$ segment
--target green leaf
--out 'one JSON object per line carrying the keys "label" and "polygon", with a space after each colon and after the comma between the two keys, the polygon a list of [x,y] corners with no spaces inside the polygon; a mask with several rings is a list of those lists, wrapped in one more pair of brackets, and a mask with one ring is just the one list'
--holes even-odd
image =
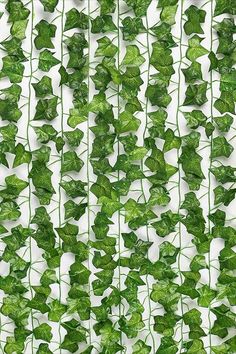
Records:
{"label": "green leaf", "polygon": [[217,125],[218,129],[222,132],[228,132],[230,129],[231,125],[232,125],[234,120],[233,117],[228,114],[223,115],[225,116],[219,117],[214,117],[214,120]]}
{"label": "green leaf", "polygon": [[124,58],[122,62],[122,65],[138,67],[142,65],[145,61],[145,60],[141,54],[139,48],[135,45],[128,45],[126,48],[126,53]]}
{"label": "green leaf", "polygon": [[136,131],[141,123],[139,119],[135,117],[130,113],[126,111],[127,112],[122,112],[119,117],[119,121],[118,119],[114,124],[115,124],[116,133],[119,134],[125,133],[131,131]]}
{"label": "green leaf", "polygon": [[52,85],[52,81],[50,77],[46,76],[43,76],[41,80],[37,83],[33,83],[32,85],[35,91],[36,95],[36,97],[43,98],[46,96],[51,95],[53,95]]}
{"label": "green leaf", "polygon": [[51,140],[55,140],[56,136],[57,136],[57,132],[52,125],[44,124],[43,126],[39,127],[34,127],[34,129],[37,135],[37,140],[42,143],[47,143]]}
{"label": "green leaf", "polygon": [[82,12],[80,12],[75,8],[71,8],[66,14],[66,19],[65,26],[64,30],[66,31],[74,28],[87,29],[88,29],[89,23],[89,19],[87,15]]}
{"label": "green leaf", "polygon": [[236,189],[234,188],[228,189],[228,190],[221,186],[219,186],[214,189],[214,197],[215,195],[214,202],[216,204],[222,203],[226,206],[228,206],[235,197],[236,191]]}
{"label": "green leaf", "polygon": [[61,173],[64,174],[68,172],[73,171],[79,172],[83,166],[83,161],[77,156],[76,152],[72,151],[68,151],[63,154],[62,158]]}
{"label": "green leaf", "polygon": [[141,18],[132,18],[129,16],[122,20],[122,22],[123,28],[122,26],[123,38],[124,40],[131,41],[135,40],[135,39],[139,33],[141,33],[145,31],[145,27],[144,26]]}
{"label": "green leaf", "polygon": [[152,105],[156,105],[160,107],[167,107],[171,101],[171,98],[167,91],[166,87],[160,87],[160,85],[149,85],[147,88],[145,95],[150,101]]}
{"label": "green leaf", "polygon": [[69,181],[62,181],[60,184],[61,186],[65,191],[68,196],[73,198],[86,196],[87,194],[87,193],[84,188],[87,184],[87,183],[77,180],[72,179]]}
{"label": "green leaf", "polygon": [[53,300],[50,304],[50,309],[48,315],[48,319],[51,321],[55,322],[59,322],[62,316],[66,311],[67,306],[62,304],[57,300]]}
{"label": "green leaf", "polygon": [[120,327],[121,331],[125,333],[128,338],[133,338],[137,336],[139,331],[145,326],[142,320],[142,315],[134,312],[135,313],[132,313],[131,317],[128,321],[124,316],[121,316],[118,322],[119,322]]}
{"label": "green leaf", "polygon": [[209,287],[208,285],[205,285],[200,288],[198,288],[198,291],[200,295],[198,299],[198,305],[203,307],[207,307],[208,308],[211,303],[216,296],[217,292]]}
{"label": "green leaf", "polygon": [[228,143],[228,142],[225,137],[221,136],[220,136],[213,139],[213,143],[212,148],[211,157],[214,158],[222,156],[229,157],[233,151],[234,149],[232,145]]}
{"label": "green leaf", "polygon": [[48,344],[44,343],[41,343],[39,346],[37,351],[36,354],[53,354],[53,353],[49,348]]}
{"label": "green leaf", "polygon": [[44,323],[38,326],[39,327],[34,328],[33,333],[36,339],[41,339],[49,343],[50,343],[53,337],[52,333],[51,332],[52,328],[46,323]]}
{"label": "green leaf", "polygon": [[149,6],[151,2],[151,0],[126,0],[124,1],[128,4],[127,5],[132,7],[136,16],[141,17],[141,16],[145,16],[147,12]]}
{"label": "green leaf", "polygon": [[195,61],[193,62],[192,62],[190,66],[186,69],[182,69],[183,75],[184,73],[186,83],[193,83],[197,80],[202,80],[202,77],[201,64]]}
{"label": "green leaf", "polygon": [[6,201],[8,202],[2,202],[0,205],[0,221],[8,220],[12,220],[14,221],[18,219],[20,217],[21,213],[18,206],[14,201],[10,202]]}
{"label": "green leaf", "polygon": [[235,114],[235,105],[233,95],[229,92],[221,92],[221,94],[220,98],[215,101],[214,106],[218,111],[222,114],[229,112],[230,113]]}
{"label": "green leaf", "polygon": [[203,23],[205,22],[206,12],[203,10],[197,8],[196,6],[192,5],[185,11],[185,15],[187,16],[188,20],[185,22],[184,27],[185,32],[188,36],[192,34],[193,33],[203,34],[204,33],[201,27],[201,23]]}
{"label": "green leaf", "polygon": [[97,40],[98,46],[95,53],[95,57],[105,56],[106,57],[110,57],[110,58],[114,57],[118,50],[117,46],[113,44],[111,40],[107,37],[106,36]]}
{"label": "green leaf", "polygon": [[54,98],[46,99],[40,99],[37,104],[36,107],[36,112],[34,118],[34,120],[41,120],[45,119],[50,121],[57,117],[58,114],[57,113],[58,97],[52,97]]}
{"label": "green leaf", "polygon": [[115,12],[116,4],[114,0],[98,0],[98,2],[100,5],[101,16],[102,15],[104,15]]}
{"label": "green leaf", "polygon": [[70,200],[64,204],[65,212],[65,219],[73,218],[78,221],[85,212],[87,205],[87,203],[76,204],[74,201]]}
{"label": "green leaf", "polygon": [[201,45],[203,38],[201,38],[197,35],[195,35],[188,40],[189,48],[187,49],[186,56],[191,62],[193,62],[198,58],[208,53],[208,51],[202,46]]}
{"label": "green leaf", "polygon": [[78,124],[85,122],[87,120],[88,112],[87,108],[83,109],[79,109],[73,108],[74,109],[70,109],[69,113],[70,112],[68,120],[68,124],[71,128],[75,128]]}
{"label": "green leaf", "polygon": [[190,128],[195,129],[196,129],[200,126],[204,126],[207,120],[207,118],[203,112],[199,110],[194,110],[191,112],[186,112],[185,111],[184,116],[187,121],[187,124]]}
{"label": "green leaf", "polygon": [[19,20],[14,22],[11,27],[10,31],[12,36],[17,37],[15,38],[21,39],[21,40],[25,38],[25,32],[28,24],[28,20],[27,19],[25,20]]}
{"label": "green leaf", "polygon": [[15,174],[8,176],[5,178],[6,188],[1,190],[0,191],[0,196],[4,199],[9,199],[9,200],[17,198],[22,191],[28,186],[28,182],[18,178]]}
{"label": "green leaf", "polygon": [[186,106],[189,105],[196,105],[200,106],[207,102],[207,98],[206,94],[207,88],[207,83],[201,83],[203,84],[196,85],[190,84],[187,89],[186,92],[186,97],[184,103],[182,104]]}
{"label": "green leaf", "polygon": [[59,0],[40,0],[40,1],[44,7],[44,10],[49,12],[53,13],[57,5]]}
{"label": "green leaf", "polygon": [[22,82],[24,70],[24,66],[21,62],[21,61],[16,58],[18,57],[12,56],[6,56],[2,58],[3,65],[2,68],[0,72],[0,78],[8,77],[11,83],[18,83]]}
{"label": "green leaf", "polygon": [[214,16],[216,16],[220,15],[224,13],[226,13],[234,15],[236,14],[236,5],[234,1],[235,0],[228,0],[230,1],[224,0],[216,0],[216,5],[214,13]]}
{"label": "green leaf", "polygon": [[163,148],[163,152],[166,152],[171,150],[175,148],[175,149],[179,149],[181,145],[181,138],[176,136],[175,135],[173,131],[169,128],[170,129],[167,129],[164,136],[165,142]]}
{"label": "green leaf", "polygon": [[132,346],[133,350],[132,354],[146,354],[150,353],[151,349],[151,346],[146,345],[142,340],[139,340]]}
{"label": "green leaf", "polygon": [[112,16],[108,15],[104,15],[102,16],[98,16],[93,20],[92,21],[92,25],[91,32],[94,33],[100,33],[111,32],[115,32],[117,29],[113,21]]}
{"label": "green leaf", "polygon": [[55,54],[51,52],[47,49],[46,49],[40,53],[39,58],[39,63],[38,67],[40,70],[48,72],[52,67],[60,63],[61,62],[52,55]]}
{"label": "green leaf", "polygon": [[17,145],[15,149],[15,158],[13,164],[13,168],[14,168],[24,163],[25,163],[29,164],[31,160],[31,154],[30,152],[25,150],[24,146],[21,143],[17,144]]}
{"label": "green leaf", "polygon": [[35,37],[34,42],[37,49],[39,50],[43,48],[54,48],[51,38],[54,38],[56,33],[56,27],[54,24],[50,24],[45,20],[41,20],[35,27],[35,28],[38,32],[38,35]]}

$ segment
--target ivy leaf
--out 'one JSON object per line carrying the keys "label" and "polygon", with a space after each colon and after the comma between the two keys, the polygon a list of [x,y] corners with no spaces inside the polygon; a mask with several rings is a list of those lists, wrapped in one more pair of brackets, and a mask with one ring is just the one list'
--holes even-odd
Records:
{"label": "ivy leaf", "polygon": [[178,214],[173,213],[169,210],[166,212],[161,214],[161,220],[153,223],[152,225],[156,231],[157,235],[161,237],[164,237],[171,233],[175,231],[175,225],[181,220],[181,216]]}
{"label": "ivy leaf", "polygon": [[44,323],[38,326],[39,327],[34,328],[33,333],[35,337],[35,339],[41,339],[49,343],[50,343],[53,337],[52,333],[51,332],[52,328],[46,323]]}
{"label": "ivy leaf", "polygon": [[25,38],[25,33],[28,23],[28,19],[24,20],[20,20],[13,22],[13,23],[10,30],[11,35],[21,40]]}
{"label": "ivy leaf", "polygon": [[126,53],[124,58],[122,62],[122,65],[138,67],[142,65],[145,61],[145,60],[141,54],[139,48],[135,45],[130,45],[126,47]]}
{"label": "ivy leaf", "polygon": [[171,98],[167,91],[166,87],[159,87],[161,86],[157,84],[155,85],[149,85],[147,88],[145,95],[150,101],[152,105],[156,105],[160,107],[167,107],[171,101]]}
{"label": "ivy leaf", "polygon": [[39,65],[38,67],[40,70],[48,72],[52,67],[60,63],[61,62],[52,55],[55,54],[51,52],[47,49],[46,49],[40,53],[39,58]]}
{"label": "ivy leaf", "polygon": [[119,322],[120,327],[121,331],[125,333],[128,338],[133,338],[137,336],[139,331],[145,326],[142,320],[142,315],[139,313],[134,313],[136,312],[132,313],[131,317],[128,321],[124,316],[121,316],[118,322]]}
{"label": "ivy leaf", "polygon": [[97,50],[96,48],[95,56],[98,57],[102,56],[103,57],[110,57],[110,58],[114,57],[118,50],[117,46],[113,44],[111,40],[107,37],[106,36],[97,40],[98,46]]}
{"label": "ivy leaf", "polygon": [[151,349],[151,346],[146,345],[142,340],[139,340],[132,346],[133,350],[132,354],[146,354],[150,353]]}
{"label": "ivy leaf", "polygon": [[82,12],[80,12],[75,8],[73,8],[67,12],[66,15],[66,21],[64,30],[66,31],[74,28],[87,29],[88,29],[89,21],[89,19],[87,15]]}
{"label": "ivy leaf", "polygon": [[200,43],[202,42],[203,38],[201,38],[197,35],[194,35],[188,42],[189,46],[188,50],[187,48],[186,57],[192,62],[193,62],[198,58],[208,53],[208,52]]}
{"label": "ivy leaf", "polygon": [[74,218],[77,222],[85,212],[87,205],[87,203],[76,204],[74,201],[70,200],[64,204],[65,212],[65,219]]}
{"label": "ivy leaf", "polygon": [[112,19],[112,16],[108,15],[104,15],[102,16],[98,16],[92,21],[92,25],[91,32],[94,33],[98,33],[113,32],[117,30],[117,28],[114,23]]}
{"label": "ivy leaf", "polygon": [[87,194],[87,193],[84,188],[87,184],[87,183],[77,180],[72,179],[69,181],[62,181],[60,184],[61,186],[65,191],[68,196],[73,198],[86,196]]}
{"label": "ivy leaf", "polygon": [[23,20],[27,19],[30,13],[29,9],[27,9],[21,1],[12,1],[8,3],[6,8],[9,13],[9,16],[8,21],[10,22],[14,22],[19,20]]}
{"label": "ivy leaf", "polygon": [[226,166],[222,165],[223,166],[216,167],[212,167],[210,170],[215,177],[218,182],[223,183],[234,182],[236,181],[236,177],[235,174],[236,168],[234,168],[230,166]]}
{"label": "ivy leaf", "polygon": [[88,280],[91,273],[84,265],[78,262],[76,262],[71,265],[69,273],[70,277],[71,284],[78,283],[76,284],[83,285],[88,284]]}
{"label": "ivy leaf", "polygon": [[16,145],[15,152],[15,158],[13,164],[13,168],[14,168],[24,163],[29,163],[31,160],[31,154],[30,152],[25,150],[24,146],[20,143]]}
{"label": "ivy leaf", "polygon": [[61,173],[64,174],[68,172],[73,171],[79,172],[83,166],[83,161],[77,156],[76,152],[72,151],[68,151],[63,154],[62,160]]}
{"label": "ivy leaf", "polygon": [[214,298],[216,297],[217,293],[215,290],[211,289],[210,288],[208,285],[205,285],[200,288],[198,288],[199,295],[200,295],[198,299],[198,305],[203,307],[207,307],[208,308]]}
{"label": "ivy leaf", "polygon": [[11,83],[18,83],[22,82],[24,70],[24,65],[14,56],[6,56],[2,58],[3,65],[1,70],[0,73],[0,78],[7,77],[8,77]]}
{"label": "ivy leaf", "polygon": [[125,0],[125,1],[129,7],[130,5],[134,11],[134,12],[137,17],[145,16],[147,12],[149,6],[151,2],[151,0]]}
{"label": "ivy leaf", "polygon": [[219,186],[214,189],[214,196],[215,194],[214,203],[217,204],[222,203],[226,206],[228,206],[235,197],[236,191],[236,189],[228,189],[228,190],[221,186]]}
{"label": "ivy leaf", "polygon": [[164,136],[165,142],[163,148],[163,152],[166,152],[175,148],[178,149],[180,148],[181,144],[181,138],[176,136],[175,135],[173,131],[169,128],[170,129],[167,129]]}
{"label": "ivy leaf", "polygon": [[53,13],[58,3],[58,0],[40,0],[40,1],[44,7],[44,10],[49,12]]}
{"label": "ivy leaf", "polygon": [[41,343],[39,346],[37,351],[36,354],[53,354],[51,350],[49,348],[48,344],[44,343]]}
{"label": "ivy leaf", "polygon": [[114,0],[98,0],[98,1],[100,5],[101,16],[102,15],[107,15],[105,14],[113,13],[114,12],[116,8],[116,4]]}
{"label": "ivy leaf", "polygon": [[0,190],[0,195],[3,199],[8,200],[14,199],[18,197],[21,192],[28,186],[28,182],[25,181],[19,178],[14,174],[9,176],[8,175],[5,179],[6,187],[7,188]]}
{"label": "ivy leaf", "polygon": [[57,132],[52,125],[44,124],[43,126],[39,127],[34,127],[34,129],[36,133],[38,141],[42,143],[47,143],[51,140],[55,140],[56,136],[57,136]]}
{"label": "ivy leaf", "polygon": [[131,41],[135,40],[136,36],[140,33],[144,32],[145,30],[145,28],[143,24],[142,19],[138,17],[136,18],[132,18],[129,16],[122,20],[122,25],[123,25],[122,29],[123,35],[124,40]]}
{"label": "ivy leaf", "polygon": [[15,202],[11,201],[3,202],[0,205],[0,221],[11,220],[15,221],[16,220],[20,217],[21,213],[18,206]]}
{"label": "ivy leaf", "polygon": [[92,101],[90,102],[89,106],[89,110],[94,113],[101,113],[103,114],[107,112],[110,108],[110,104],[107,102],[106,97],[104,93],[100,92],[100,93],[94,96]]}
{"label": "ivy leaf", "polygon": [[170,199],[168,191],[164,187],[160,185],[161,186],[156,186],[151,188],[150,191],[150,197],[148,201],[148,205],[153,206],[157,205],[166,206],[170,201]]}
{"label": "ivy leaf", "polygon": [[190,35],[193,33],[197,33],[200,34],[204,33],[201,27],[201,23],[203,23],[205,22],[206,12],[203,10],[197,8],[196,6],[192,5],[185,11],[185,13],[188,19],[185,23],[184,26],[185,33],[189,36]]}
{"label": "ivy leaf", "polygon": [[4,352],[8,354],[15,353],[13,352],[17,353],[22,352],[24,349],[24,344],[23,342],[15,341],[17,340],[13,337],[9,337],[9,335],[6,339],[6,343],[4,347]]}
{"label": "ivy leaf", "polygon": [[193,83],[197,80],[202,80],[202,77],[201,64],[195,61],[193,62],[192,62],[190,66],[186,69],[182,69],[183,75],[184,73],[186,83]]}
{"label": "ivy leaf", "polygon": [[53,97],[49,99],[40,99],[37,104],[36,107],[36,112],[34,118],[34,120],[41,120],[45,119],[50,121],[57,117],[58,114],[57,113],[58,97]]}
{"label": "ivy leaf", "polygon": [[233,95],[229,92],[221,92],[221,94],[220,98],[215,101],[214,106],[221,114],[228,112],[234,114],[235,114],[235,105]]}
{"label": "ivy leaf", "polygon": [[130,113],[126,111],[127,112],[122,112],[119,117],[119,120],[114,123],[117,135],[118,134],[120,134],[125,133],[131,131],[136,131],[141,123],[139,119],[135,117]]}
{"label": "ivy leaf", "polygon": [[232,145],[228,143],[228,142],[224,136],[220,136],[215,138],[214,137],[213,141],[211,157],[214,158],[222,156],[229,157],[233,151],[234,149]]}
{"label": "ivy leaf", "polygon": [[234,15],[236,14],[236,6],[233,0],[225,1],[227,0],[216,0],[216,5],[214,13],[214,16],[216,16],[220,15],[224,13],[228,13]]}
{"label": "ivy leaf", "polygon": [[78,124],[85,122],[87,120],[88,112],[87,108],[83,109],[79,109],[73,108],[74,109],[70,109],[69,112],[68,124],[71,128],[75,128]]}
{"label": "ivy leaf", "polygon": [[50,309],[48,315],[48,319],[51,321],[55,322],[59,322],[62,316],[66,311],[67,306],[62,304],[57,300],[53,300],[50,304]]}
{"label": "ivy leaf", "polygon": [[231,125],[232,125],[234,120],[232,116],[228,114],[223,115],[225,116],[219,117],[214,117],[214,120],[217,125],[218,129],[222,132],[228,132],[230,129]]}
{"label": "ivy leaf", "polygon": [[37,49],[39,50],[43,48],[54,48],[54,46],[51,39],[55,37],[56,29],[57,29],[55,25],[54,24],[50,24],[45,20],[41,20],[35,27],[35,28],[38,32],[38,35],[35,37],[34,42]]}
{"label": "ivy leaf", "polygon": [[173,311],[176,309],[180,296],[181,295],[176,292],[178,286],[169,280],[163,280],[165,281],[160,281],[157,283],[153,285],[153,288],[150,296],[153,302],[159,302],[164,308],[167,311]]}
{"label": "ivy leaf", "polygon": [[37,83],[33,83],[32,85],[36,93],[36,97],[43,98],[48,95],[53,95],[52,85],[52,81],[50,77],[46,76],[43,76],[41,80]]}
{"label": "ivy leaf", "polygon": [[76,130],[64,132],[64,134],[67,140],[69,145],[72,147],[77,147],[79,146],[82,139],[84,135],[84,133],[79,129],[74,129]]}
{"label": "ivy leaf", "polygon": [[184,116],[187,121],[187,124],[190,128],[195,129],[196,129],[200,126],[204,126],[207,120],[207,118],[203,112],[199,110],[194,110],[190,112],[186,112],[185,111]]}
{"label": "ivy leaf", "polygon": [[206,94],[207,88],[207,83],[201,83],[203,84],[196,85],[190,84],[187,89],[186,92],[186,97],[184,103],[182,104],[186,106],[189,105],[196,105],[200,106],[207,102],[207,98]]}
{"label": "ivy leaf", "polygon": [[199,189],[201,183],[204,178],[205,178],[201,168],[201,163],[202,157],[198,154],[196,152],[194,148],[189,146],[184,146],[182,149],[182,153],[180,157],[180,163],[182,163],[182,167],[185,173],[186,177],[184,178],[189,185],[190,189]]}
{"label": "ivy leaf", "polygon": [[173,58],[171,54],[172,54],[170,49],[166,47],[166,44],[158,41],[152,44],[153,48],[152,54],[151,57],[150,62],[155,68],[157,70],[165,76],[169,77],[170,76],[174,74],[173,63]]}

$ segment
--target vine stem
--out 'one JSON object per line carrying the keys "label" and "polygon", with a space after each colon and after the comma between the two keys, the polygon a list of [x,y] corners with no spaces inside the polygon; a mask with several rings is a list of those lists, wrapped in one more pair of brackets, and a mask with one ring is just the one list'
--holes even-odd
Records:
{"label": "vine stem", "polygon": [[[155,354],[156,351],[155,346],[155,339],[151,329],[151,315],[152,311],[150,295],[150,288],[148,278],[148,274],[146,277],[147,292],[148,306],[149,315],[148,322],[148,326],[151,337],[152,338],[153,354]],[[146,31],[147,49],[148,59],[147,80],[147,85],[149,84],[150,78],[150,70],[151,66],[150,61],[151,55],[150,50],[149,31],[148,16],[146,15]],[[145,126],[143,134],[143,142],[145,138],[148,122],[148,97],[146,98],[145,107]],[[145,204],[147,203],[146,197],[144,191],[143,181],[141,178],[141,188]],[[149,232],[148,226],[146,226],[146,231],[147,239],[148,243],[150,241]],[[144,171],[143,160],[141,162],[141,166],[142,172]]]}
{"label": "vine stem", "polygon": [[[87,195],[87,201],[88,205],[87,210],[88,210],[87,215],[88,230],[87,228],[88,235],[88,245],[90,241],[90,231],[91,227],[90,220],[90,171],[90,129],[89,114],[88,112],[87,127],[87,186],[88,190]],[[91,51],[91,40],[90,36],[91,26],[90,17],[91,15],[90,0],[88,0],[88,15],[89,19],[88,34],[88,63],[90,63]],[[88,88],[88,104],[90,101],[90,65],[88,65],[88,84],[87,82]],[[92,344],[91,331],[91,319],[89,319],[89,342],[90,346]],[[88,261],[88,269],[90,269],[90,252],[89,250]],[[89,295],[91,291],[90,282],[90,278],[88,281],[88,287]],[[90,246],[89,249],[90,251]]]}
{"label": "vine stem", "polygon": [[[118,254],[119,258],[118,263],[118,276],[119,278],[118,283],[119,291],[121,291],[121,269],[120,265],[121,245],[121,214],[119,209],[118,214]],[[118,48],[118,52],[117,61],[118,71],[120,71],[120,0],[117,0],[117,26],[118,32],[117,36]],[[118,83],[117,90],[117,114],[119,120],[120,108],[120,86]],[[120,144],[118,139],[118,146],[117,150],[118,156],[119,158],[120,152]],[[119,318],[121,318],[121,314],[122,312],[121,307],[121,303],[119,303]],[[120,343],[122,347],[122,333],[120,330]],[[120,172],[118,169],[118,182],[120,179]],[[120,202],[120,198],[119,196],[119,200]]]}
{"label": "vine stem", "polygon": [[[178,69],[178,95],[177,102],[176,123],[178,135],[181,139],[181,134],[179,120],[180,116],[181,94],[181,70],[183,58],[184,58],[183,53],[182,47],[183,35],[183,6],[184,0],[181,0],[180,5],[180,30],[179,51],[179,55],[180,57]],[[180,220],[178,224],[179,226],[179,244],[178,267],[180,276],[180,280],[181,284],[183,283],[183,279],[181,271],[181,260],[182,238],[182,225]],[[181,202],[181,177],[180,162],[179,163],[180,156],[180,152],[178,148],[177,152],[178,164],[178,213],[180,212]],[[181,319],[180,334],[181,335],[180,342],[180,352],[181,354],[183,343],[183,318]],[[180,296],[180,302],[181,312],[182,318],[184,314],[183,303],[182,293]]]}
{"label": "vine stem", "polygon": [[[64,22],[65,4],[65,0],[61,0],[62,5],[61,18],[61,65],[63,65],[64,55],[64,46],[63,42],[64,38],[63,33],[64,35]],[[63,91],[63,85],[61,85],[60,90],[60,95],[61,117],[61,133],[63,139],[64,131],[64,112]],[[59,194],[58,206],[59,228],[62,226],[62,217],[61,213],[62,203],[62,192],[61,187],[62,177],[62,173],[60,173]],[[62,296],[61,281],[61,258],[60,260],[60,261],[58,273],[59,280],[58,278],[59,286],[59,302],[61,303]],[[59,350],[60,354],[62,353],[61,346],[62,341],[61,326],[61,319],[59,322],[58,334],[59,332]],[[63,152],[63,148],[62,148],[60,156],[60,167],[62,167]],[[61,250],[61,240],[59,236],[59,247]]]}
{"label": "vine stem", "polygon": [[[211,173],[210,171],[212,167],[212,159],[211,154],[212,156],[213,133],[210,138],[210,164],[208,172],[208,214],[212,213],[211,212]],[[211,69],[210,74],[210,97],[211,113],[210,117],[211,121],[212,124],[213,121],[213,102],[214,98],[213,91],[213,74]],[[209,334],[209,346],[210,354],[212,353],[212,348],[211,350],[212,345],[211,330],[212,325],[211,324],[211,303],[209,306],[208,312]],[[211,41],[210,50],[212,53],[213,45],[213,0],[211,0],[211,11],[210,9],[211,22],[210,43]],[[210,289],[211,287],[211,251],[209,247],[208,260],[208,269],[209,277],[208,282]],[[208,216],[208,230],[210,234],[211,228],[211,222]]]}
{"label": "vine stem", "polygon": [[[29,151],[30,153],[31,151],[30,138],[30,134],[31,112],[31,101],[32,95],[31,91],[33,71],[33,39],[34,21],[33,23],[34,15],[34,5],[33,0],[31,0],[31,25],[30,32],[31,30],[30,39],[30,54],[29,58],[30,66],[30,76],[28,84],[28,110],[27,133],[27,143]],[[28,171],[29,194],[28,195],[28,229],[30,226],[32,216],[31,199],[32,190],[31,189],[31,181],[29,177],[30,171],[30,162],[27,167]],[[29,250],[30,264],[28,276],[29,288],[30,288],[31,298],[33,298],[33,292],[31,284],[32,256],[32,237],[30,234],[29,239]],[[34,338],[32,333],[31,350],[32,354],[34,353]],[[31,310],[31,322],[32,332],[34,328],[34,324],[33,313]]]}

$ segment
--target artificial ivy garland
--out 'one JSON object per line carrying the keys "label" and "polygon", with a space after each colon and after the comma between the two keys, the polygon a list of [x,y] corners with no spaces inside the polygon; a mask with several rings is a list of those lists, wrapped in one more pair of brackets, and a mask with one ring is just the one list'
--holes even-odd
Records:
{"label": "artificial ivy garland", "polygon": [[236,169],[233,165],[235,130],[234,123],[236,92],[235,0],[211,0],[207,1],[169,0],[8,0],[0,2],[1,43],[0,98],[0,158],[1,168],[0,209],[1,261],[0,282],[0,352],[10,354],[94,353],[173,354],[236,353],[236,294],[236,252],[236,233],[234,212]]}

